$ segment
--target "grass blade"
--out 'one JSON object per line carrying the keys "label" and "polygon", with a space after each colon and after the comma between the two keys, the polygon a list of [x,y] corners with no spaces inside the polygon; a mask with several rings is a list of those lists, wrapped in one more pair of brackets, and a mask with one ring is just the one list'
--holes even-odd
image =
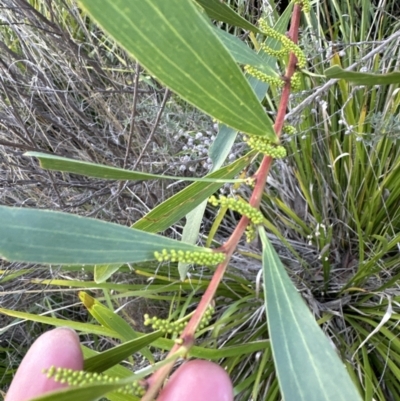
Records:
{"label": "grass blade", "polygon": [[[121,336],[116,332],[110,329],[101,326],[85,323],[76,322],[68,320],[55,318],[51,317],[22,312],[1,308],[0,309],[0,313],[9,316],[21,319],[37,322],[56,327],[68,327],[82,333],[87,333],[109,337],[114,338],[121,338]],[[3,330],[0,330],[0,334],[2,334]]]}

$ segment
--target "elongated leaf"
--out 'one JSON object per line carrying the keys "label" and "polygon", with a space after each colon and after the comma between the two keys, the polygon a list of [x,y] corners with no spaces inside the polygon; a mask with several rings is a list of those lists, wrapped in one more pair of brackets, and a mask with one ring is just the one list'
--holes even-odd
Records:
{"label": "elongated leaf", "polygon": [[[78,295],[80,299],[89,312],[96,320],[99,324],[118,333],[124,341],[129,341],[137,338],[141,335],[135,331],[124,319],[94,298],[81,290]],[[154,363],[154,359],[152,354],[149,349],[143,348],[141,351],[144,357],[148,359],[150,363]]]}
{"label": "elongated leaf", "polygon": [[[122,378],[132,377],[132,371],[127,368],[120,365],[116,365],[104,372],[111,377],[115,377]],[[107,395],[107,399],[111,401],[139,401],[138,397],[131,395],[116,393],[115,392]],[[99,353],[81,344],[81,348],[85,359],[93,357],[99,354]]]}
{"label": "elongated leaf", "polygon": [[[195,244],[197,240],[204,214],[207,205],[207,201],[205,201],[197,206],[194,210],[190,211],[186,217],[186,223],[182,235],[182,241],[188,243]],[[178,269],[180,276],[182,282],[186,277],[188,270],[192,264],[180,262],[178,264]]]}
{"label": "elongated leaf", "polygon": [[361,401],[361,398],[350,378],[343,363],[335,352],[331,344],[318,325],[288,276],[284,267],[266,235],[263,228],[259,230],[263,246],[263,267],[267,317],[273,355],[281,391],[283,398],[287,401]]}
{"label": "elongated leaf", "polygon": [[126,341],[133,339],[138,337],[138,335],[125,320],[116,314],[111,310],[107,307],[101,304],[100,302],[83,291],[80,291],[78,295],[83,304],[91,315],[95,318],[97,322],[101,325],[119,333],[121,337]]}
{"label": "elongated leaf", "polygon": [[145,68],[162,82],[189,102],[218,120],[245,133],[269,137],[270,141],[277,141],[271,122],[231,55],[214,33],[213,29],[197,9],[191,0],[132,0],[128,2],[121,0],[80,0],[81,4],[92,16],[115,40],[138,60]]}
{"label": "elongated leaf", "polygon": [[[162,231],[183,217],[197,206],[205,209],[205,203],[201,207],[201,203],[221,187],[222,185],[218,183],[215,184],[195,183],[178,193],[159,205],[132,226],[148,232]],[[210,177],[233,177],[249,163],[250,157],[256,153],[252,152],[228,166],[211,174]],[[100,271],[97,275],[96,282],[102,282],[108,279],[122,265],[102,265]],[[181,272],[181,277],[184,277],[188,265],[179,264],[179,269]],[[192,230],[197,230],[196,225],[201,223],[198,219],[193,222]],[[224,159],[220,158],[219,163],[222,164]],[[189,230],[185,228],[184,235]]]}
{"label": "elongated leaf", "polygon": [[96,265],[95,264],[94,271],[94,279],[96,283],[102,283],[108,280],[109,277],[114,273],[120,269],[121,265],[122,264],[117,263],[117,264]]}
{"label": "elongated leaf", "polygon": [[[152,232],[163,231],[179,220],[219,189],[223,185],[218,183],[208,183],[198,182],[191,185],[165,201],[159,205],[135,223],[132,227],[138,229],[148,232]],[[233,163],[209,175],[209,177],[221,178],[226,177],[228,178],[237,175],[250,161],[256,152],[251,152]]]}
{"label": "elongated leaf", "polygon": [[215,27],[214,29],[217,35],[222,42],[229,51],[234,58],[237,63],[244,65],[249,65],[253,66],[267,74],[274,77],[279,77],[277,71],[273,68],[273,64],[266,62],[263,57],[250,48],[242,41],[237,37]]}
{"label": "elongated leaf", "polygon": [[108,263],[112,264],[121,263],[138,262],[155,259],[154,251],[177,249],[185,251],[194,251],[211,252],[211,250],[201,248],[174,240],[115,224],[59,212],[0,206],[0,255],[8,260],[27,262],[53,264],[101,264]]}
{"label": "elongated leaf", "polygon": [[126,359],[136,352],[137,352],[151,344],[155,340],[162,336],[162,332],[153,332],[130,341],[98,354],[85,360],[84,363],[84,371],[101,373]]}
{"label": "elongated leaf", "polygon": [[216,20],[225,22],[231,25],[241,27],[248,30],[258,33],[260,32],[258,28],[249,22],[239,15],[233,10],[225,3],[219,0],[194,0],[199,4],[200,4],[209,16],[211,18]]}
{"label": "elongated leaf", "polygon": [[[80,332],[100,335],[115,338],[121,338],[118,333],[110,329],[104,327],[91,324],[77,322],[61,319],[22,312],[1,308],[0,309],[0,313],[9,316],[15,317],[21,319],[42,323],[57,327],[68,327]],[[0,328],[0,334],[2,334],[2,330]]]}
{"label": "elongated leaf", "polygon": [[349,71],[344,70],[337,65],[329,68],[325,71],[325,75],[329,78],[333,78],[342,79],[353,83],[359,85],[365,85],[369,86],[376,85],[386,85],[400,83],[400,72],[393,72],[385,74],[366,73]]}
{"label": "elongated leaf", "polygon": [[[235,59],[238,63],[251,64],[262,70],[266,73],[273,76],[278,74],[272,69],[276,62],[274,58],[270,57],[265,53],[256,54],[237,38],[222,31],[218,31],[218,35],[223,42],[231,52]],[[216,138],[210,149],[209,154],[213,164],[213,170],[220,167],[226,159],[231,151],[238,132],[231,128],[221,124]],[[205,201],[187,215],[187,219],[182,236],[182,240],[189,243],[195,243],[198,237],[199,231],[206,207]],[[255,79],[249,76],[250,83],[260,101],[263,99],[268,88],[268,84]],[[283,32],[285,31],[289,19],[289,15],[286,11],[279,21],[276,28]],[[179,263],[178,267],[179,269],[181,280],[186,276],[189,266],[188,264]]]}
{"label": "elongated leaf", "polygon": [[92,384],[84,385],[80,387],[72,388],[67,388],[57,391],[45,394],[45,395],[31,399],[31,401],[72,401],[70,400],[79,401],[91,401],[98,400],[102,396],[108,393],[116,390],[124,386],[124,384]]}
{"label": "elongated leaf", "polygon": [[229,180],[205,177],[204,178],[192,177],[185,177],[161,175],[131,171],[119,168],[81,161],[43,153],[37,152],[26,152],[25,155],[36,157],[39,159],[41,167],[46,169],[73,173],[97,178],[115,180],[140,180],[165,179],[191,181],[216,182],[220,183],[231,182],[243,182],[243,180]]}

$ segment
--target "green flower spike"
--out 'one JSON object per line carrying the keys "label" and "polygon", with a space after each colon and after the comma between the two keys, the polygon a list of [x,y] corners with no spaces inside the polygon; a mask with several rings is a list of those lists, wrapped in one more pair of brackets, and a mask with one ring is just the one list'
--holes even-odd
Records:
{"label": "green flower spike", "polygon": [[[120,379],[120,378],[108,376],[108,375],[82,371],[78,371],[70,369],[55,367],[53,366],[48,369],[44,369],[43,371],[49,379],[51,377],[54,381],[72,386],[77,387],[92,383],[107,384],[117,383]],[[132,381],[132,383],[124,385],[116,391],[121,394],[128,395],[134,395],[141,398],[145,393],[145,390],[141,384],[137,381]]]}
{"label": "green flower spike", "polygon": [[272,77],[258,70],[254,67],[249,65],[244,66],[244,71],[249,74],[258,79],[259,81],[264,82],[270,85],[274,85],[278,87],[282,87],[284,85],[284,81],[280,78],[274,77]]}
{"label": "green flower spike", "polygon": [[245,140],[251,148],[260,152],[265,155],[270,156],[276,159],[278,159],[286,157],[286,149],[282,146],[278,146],[274,144],[270,141],[266,139],[261,137],[252,136],[250,137],[244,137]]}
{"label": "green flower spike", "polygon": [[253,224],[249,224],[246,228],[245,233],[246,237],[246,241],[247,243],[251,243],[256,237],[256,230],[254,225]]}
{"label": "green flower spike", "polygon": [[[259,21],[260,28],[266,36],[273,38],[281,42],[282,45],[286,53],[292,52],[297,57],[298,63],[299,68],[305,68],[306,64],[306,58],[303,52],[298,45],[297,46],[294,42],[284,35],[279,33],[269,26],[265,20],[261,19]],[[268,48],[266,51],[268,54]]]}
{"label": "green flower spike", "polygon": [[160,252],[154,252],[154,256],[157,261],[162,262],[168,261],[172,262],[193,263],[206,266],[210,266],[221,263],[225,260],[225,254],[220,252],[198,252],[186,251],[178,250],[180,251],[172,250],[168,252],[165,248]]}
{"label": "green flower spike", "polygon": [[[179,335],[185,327],[191,315],[186,316],[183,318],[176,321],[169,321],[165,319],[161,319],[157,317],[150,317],[147,313],[144,316],[144,326],[151,326],[153,330],[158,330],[165,334]],[[199,329],[202,329],[208,326],[210,322],[215,311],[214,307],[210,305],[207,309],[203,317],[200,322]]]}
{"label": "green flower spike", "polygon": [[301,87],[301,83],[300,74],[299,72],[295,72],[291,78],[290,83],[291,83],[291,87],[294,91],[298,91]]}
{"label": "green flower spike", "polygon": [[293,135],[297,133],[297,131],[295,127],[290,125],[284,125],[283,129],[281,130],[285,133],[289,135]]}
{"label": "green flower spike", "polygon": [[283,47],[279,50],[276,50],[271,48],[263,43],[260,46],[261,49],[267,54],[278,59],[279,59],[289,53],[287,48]]}
{"label": "green flower spike", "polygon": [[308,0],[294,0],[294,4],[297,4],[301,6],[302,7],[302,11],[306,13],[309,13],[311,9],[311,2]]}
{"label": "green flower spike", "polygon": [[258,225],[263,222],[263,214],[257,209],[253,207],[248,203],[240,199],[230,198],[221,195],[218,200],[214,195],[209,198],[209,203],[216,207],[219,203],[222,207],[226,207],[239,213],[249,218],[253,224]]}

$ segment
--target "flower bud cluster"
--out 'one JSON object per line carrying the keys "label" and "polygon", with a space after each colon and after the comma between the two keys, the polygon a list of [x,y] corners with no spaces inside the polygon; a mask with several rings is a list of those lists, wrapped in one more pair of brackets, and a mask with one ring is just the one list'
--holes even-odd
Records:
{"label": "flower bud cluster", "polygon": [[288,52],[286,48],[284,48],[284,47],[279,50],[272,49],[272,48],[268,46],[264,43],[263,42],[260,46],[261,49],[266,53],[271,56],[279,59],[280,58],[284,56],[289,53]]}
{"label": "flower bud cluster", "polygon": [[[165,334],[179,335],[185,327],[187,323],[188,317],[186,317],[177,321],[169,321],[165,319],[161,319],[157,317],[151,317],[146,313],[144,316],[144,325],[147,326],[151,325],[154,330],[159,330]],[[210,322],[215,311],[214,307],[210,305],[206,310],[200,322],[198,329],[202,329],[208,326]]]}
{"label": "flower bud cluster", "polygon": [[257,136],[252,136],[248,137],[244,137],[245,140],[251,148],[260,152],[268,156],[270,156],[276,159],[280,159],[286,157],[286,149],[282,146],[273,144],[272,142],[264,138]]}
{"label": "flower bud cluster", "polygon": [[225,259],[225,254],[220,252],[212,252],[211,250],[208,252],[186,251],[178,250],[180,251],[172,250],[168,251],[164,249],[160,252],[154,252],[154,256],[157,261],[162,262],[168,261],[172,262],[193,263],[208,266],[217,264],[222,263]]}
{"label": "flower bud cluster", "polygon": [[290,135],[295,135],[297,132],[296,128],[294,126],[290,125],[284,125],[282,131],[287,134]]}
{"label": "flower bud cluster", "polygon": [[274,85],[278,87],[282,87],[284,85],[284,81],[280,78],[270,76],[258,70],[254,67],[249,65],[244,66],[244,71],[258,79],[259,81],[264,82],[270,85]]}
{"label": "flower bud cluster", "polygon": [[155,316],[151,317],[146,313],[144,316],[144,326],[151,326],[153,330],[158,330],[165,334],[177,335],[181,333],[187,323],[186,321],[170,321],[163,319],[161,319]]}
{"label": "flower bud cluster", "polygon": [[293,91],[297,91],[300,90],[301,86],[301,81],[300,74],[299,72],[295,72],[292,76],[290,81],[291,87]]}
{"label": "flower bud cluster", "polygon": [[257,209],[253,207],[248,203],[240,199],[236,199],[231,197],[229,198],[221,195],[218,200],[214,195],[209,198],[209,203],[217,207],[219,203],[222,207],[226,207],[239,213],[249,218],[252,223],[256,225],[263,223],[263,214]]}
{"label": "flower bud cluster", "polygon": [[294,4],[297,4],[301,6],[302,7],[302,11],[306,13],[309,13],[311,9],[311,4],[310,0],[294,0]]}
{"label": "flower bud cluster", "polygon": [[[47,378],[52,378],[54,381],[72,386],[82,386],[86,384],[98,383],[101,384],[109,384],[118,383],[120,378],[92,372],[79,371],[71,369],[56,367],[53,366],[48,369],[44,369],[42,372],[46,374]],[[134,395],[141,398],[145,393],[145,390],[141,384],[137,381],[131,381],[133,383],[127,384],[115,391],[116,392],[127,395]]]}
{"label": "flower bud cluster", "polygon": [[254,224],[249,224],[246,228],[245,232],[246,240],[247,243],[251,243],[256,237],[256,230]]}
{"label": "flower bud cluster", "polygon": [[280,41],[286,53],[292,52],[297,58],[299,68],[305,68],[306,64],[306,58],[304,52],[300,48],[300,47],[287,37],[285,35],[281,34],[268,25],[266,21],[260,18],[259,23],[260,27],[264,34],[267,36]]}

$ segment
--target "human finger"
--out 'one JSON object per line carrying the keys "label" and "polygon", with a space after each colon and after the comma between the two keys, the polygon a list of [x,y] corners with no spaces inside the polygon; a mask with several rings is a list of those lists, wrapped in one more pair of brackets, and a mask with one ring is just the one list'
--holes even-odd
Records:
{"label": "human finger", "polygon": [[57,328],[41,335],[34,343],[28,351],[21,363],[13,380],[4,401],[26,401],[50,391],[52,391],[66,386],[50,379],[41,371],[52,366],[82,370],[83,366],[83,356],[81,350],[78,336],[74,331],[68,328]]}
{"label": "human finger", "polygon": [[158,397],[158,401],[185,401],[189,400],[194,401],[233,401],[233,389],[231,381],[228,375],[223,368],[216,364],[208,361],[200,360],[194,360],[186,363],[179,367],[176,372],[172,375],[170,379]]}

